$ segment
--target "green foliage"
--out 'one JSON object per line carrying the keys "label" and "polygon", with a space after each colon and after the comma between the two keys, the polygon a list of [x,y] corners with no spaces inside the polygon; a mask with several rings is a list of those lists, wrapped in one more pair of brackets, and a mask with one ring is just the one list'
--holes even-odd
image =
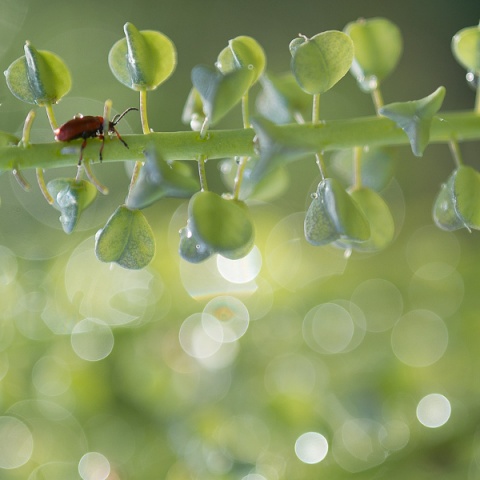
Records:
{"label": "green foliage", "polygon": [[455,57],[462,66],[470,72],[472,72],[478,76],[480,73],[480,26],[475,26],[462,29],[452,38],[452,50]]}
{"label": "green foliage", "polygon": [[160,32],[147,30],[139,32],[132,23],[126,23],[124,27],[125,37],[114,44],[109,53],[108,60],[110,68],[117,79],[126,86],[136,91],[145,90],[154,90],[171,76],[175,69],[177,62],[176,50],[172,41],[166,36]]}
{"label": "green foliage", "polygon": [[409,138],[413,153],[417,156],[422,156],[424,150],[429,143],[431,126],[434,116],[441,107],[446,91],[444,87],[439,87],[436,91],[424,98],[419,100],[407,102],[398,102],[387,105],[379,109],[379,113],[395,121],[399,127],[403,129]]}
{"label": "green foliage", "polygon": [[50,181],[47,185],[47,191],[54,200],[53,206],[61,212],[60,221],[64,231],[68,234],[72,233],[80,218],[81,213],[95,200],[97,192],[96,186],[84,180],[79,180],[67,178],[58,178]]}
{"label": "green foliage", "polygon": [[370,91],[376,88],[396,67],[401,56],[403,48],[403,43],[401,33],[397,26],[387,19],[381,18],[374,18],[370,19],[361,19],[347,24],[344,30],[352,39],[354,46],[354,59],[351,68],[351,72],[363,90]]}
{"label": "green foliage", "polygon": [[155,253],[155,241],[153,232],[146,219],[140,210],[131,210],[124,205],[120,205],[108,220],[106,224],[102,229],[98,231],[95,237],[95,252],[98,259],[106,263],[114,262],[123,267],[129,269],[141,269],[148,265],[153,258]]}
{"label": "green foliage", "polygon": [[26,54],[13,62],[8,68],[5,73],[7,85],[13,95],[25,102],[42,106],[50,105],[56,103],[64,96],[68,93],[71,87],[71,78],[70,73],[63,60],[53,53],[48,51],[40,50],[36,50],[30,42],[26,42],[24,49]]}
{"label": "green foliage", "polygon": [[297,81],[303,90],[312,95],[322,94],[332,88],[348,71],[351,65],[353,58],[353,44],[350,38],[342,32],[336,31],[327,31],[316,35],[310,39],[301,37],[293,40],[290,45],[290,48],[292,56],[291,67]]}

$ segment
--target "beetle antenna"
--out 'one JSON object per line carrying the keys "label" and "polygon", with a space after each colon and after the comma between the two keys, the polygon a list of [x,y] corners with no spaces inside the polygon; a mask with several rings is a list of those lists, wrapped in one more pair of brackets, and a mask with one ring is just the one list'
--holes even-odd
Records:
{"label": "beetle antenna", "polygon": [[138,108],[134,107],[129,107],[131,108],[126,109],[123,113],[115,115],[111,122],[111,125],[114,126],[130,111],[134,110],[138,111]]}

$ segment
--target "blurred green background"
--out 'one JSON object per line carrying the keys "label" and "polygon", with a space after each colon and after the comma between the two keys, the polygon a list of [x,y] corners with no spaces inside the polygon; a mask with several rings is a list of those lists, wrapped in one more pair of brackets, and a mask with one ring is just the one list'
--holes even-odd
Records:
{"label": "blurred green background", "polygon": [[[447,146],[431,145],[419,160],[406,147],[400,151],[396,178],[384,193],[395,216],[397,233],[394,244],[381,254],[344,256],[340,249],[310,247],[302,237],[303,214],[319,179],[313,158],[292,165],[289,189],[280,198],[252,206],[257,230],[256,248],[245,261],[229,262],[218,259],[191,266],[178,258],[178,230],[186,223],[185,203],[167,199],[145,211],[157,237],[157,253],[152,265],[143,271],[128,271],[96,261],[93,236],[123,199],[129,184],[124,165],[94,165],[96,173],[112,193],[95,201],[73,236],[63,234],[57,212],[47,205],[36,188],[24,193],[9,173],[0,178],[0,479],[56,480],[213,479],[231,480],[362,479],[475,479],[480,477],[479,290],[480,239],[477,233],[444,233],[432,225],[431,211],[436,192],[454,167]],[[472,109],[474,97],[450,51],[451,38],[459,29],[479,23],[479,0],[314,0],[244,0],[85,1],[0,0],[0,59],[4,69],[23,53],[24,41],[61,55],[71,70],[74,83],[70,94],[54,109],[60,123],[79,113],[101,115],[107,97],[118,112],[138,103],[137,95],[116,82],[107,65],[108,50],[122,35],[125,21],[139,28],[160,30],[173,40],[178,50],[178,67],[173,77],[149,97],[150,126],[157,131],[185,130],[180,114],[191,86],[190,71],[198,63],[212,64],[229,39],[239,35],[253,35],[266,50],[269,70],[278,74],[289,69],[288,43],[300,33],[310,36],[325,30],[340,29],[360,17],[385,16],[397,24],[404,34],[404,54],[397,70],[382,88],[386,103],[422,98],[442,84],[447,88],[444,110]],[[374,114],[372,103],[349,75],[322,98],[322,118],[343,118]],[[5,84],[0,87],[0,130],[19,134],[29,106],[12,97]],[[45,115],[40,111],[32,131],[33,141],[53,141]],[[461,146],[466,162],[478,167],[478,141]],[[206,164],[213,187],[222,192],[218,161]],[[141,132],[134,114],[121,122],[120,133]],[[74,176],[76,167],[46,172],[47,180],[62,175]],[[241,127],[238,109],[219,128]],[[33,171],[24,174],[34,184]]]}

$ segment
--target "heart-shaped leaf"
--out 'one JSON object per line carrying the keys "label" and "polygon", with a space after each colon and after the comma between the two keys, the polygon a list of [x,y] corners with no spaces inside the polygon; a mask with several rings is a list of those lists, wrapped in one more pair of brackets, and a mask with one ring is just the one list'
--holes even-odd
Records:
{"label": "heart-shaped leaf", "polygon": [[195,237],[188,225],[180,230],[180,234],[179,253],[181,257],[191,263],[199,263],[207,259],[214,254],[214,251]]}
{"label": "heart-shaped leaf", "polygon": [[57,178],[49,182],[46,189],[54,200],[53,206],[61,212],[60,221],[64,231],[68,234],[72,232],[79,221],[81,213],[91,204],[96,197],[97,190],[95,186],[89,182],[83,180],[79,180],[67,178]]}
{"label": "heart-shaped leaf", "polygon": [[463,165],[456,170],[454,179],[453,192],[453,200],[456,213],[463,223],[466,228],[480,230],[480,173],[470,166]]}
{"label": "heart-shaped leaf", "polygon": [[352,39],[354,46],[354,59],[350,70],[362,89],[366,91],[374,90],[382,80],[386,77],[395,69],[401,56],[403,48],[403,43],[401,33],[398,27],[390,21],[384,18],[373,18],[371,19],[363,19],[347,24],[344,30]]}
{"label": "heart-shaped leaf", "polygon": [[71,78],[69,70],[61,58],[51,52],[42,50],[37,50],[27,41],[24,48],[25,55],[14,61],[8,68],[5,73],[7,85],[14,96],[27,103],[36,104],[40,106],[51,105],[57,103],[63,96],[67,94],[71,87]]}
{"label": "heart-shaped leaf", "polygon": [[310,39],[306,39],[301,43],[297,40],[294,46],[291,45],[292,58],[291,67],[294,75],[300,87],[308,93],[313,95],[324,93],[334,86],[349,71],[353,58],[353,43],[349,36],[342,32],[336,31],[327,31],[316,35]]}
{"label": "heart-shaped leaf", "polygon": [[176,67],[177,57],[175,46],[169,38],[160,32],[148,30],[138,31],[134,25],[128,22],[124,26],[125,37],[114,44],[109,53],[108,60],[111,71],[120,82],[135,91],[155,89],[171,76]]}
{"label": "heart-shaped leaf", "polygon": [[371,234],[367,218],[362,210],[351,196],[347,193],[338,180],[332,178],[328,178],[321,181],[318,186],[316,193],[307,212],[304,225],[305,235],[307,240],[314,245],[324,245],[339,239],[345,239],[360,242],[368,240]]}
{"label": "heart-shaped leaf", "polygon": [[437,196],[434,204],[433,213],[433,218],[436,225],[443,230],[452,231],[465,227],[464,223],[455,210],[455,201],[454,184],[457,171],[455,170],[449,178],[447,182],[443,184],[438,195]]}
{"label": "heart-shaped leaf", "polygon": [[104,228],[98,231],[95,237],[95,252],[98,259],[103,262],[114,262],[123,267],[129,269],[141,269],[148,265],[153,258],[155,251],[155,239],[151,228],[141,210],[132,210],[123,205],[117,208],[117,209],[108,220]]}
{"label": "heart-shaped leaf", "polygon": [[265,70],[266,64],[266,57],[263,49],[256,40],[248,36],[239,36],[230,40],[228,46],[224,48],[217,58],[216,67],[224,74],[239,69],[251,69],[255,72],[251,80],[252,84],[256,83]]}
{"label": "heart-shaped leaf", "polygon": [[424,150],[428,144],[430,136],[430,131],[433,118],[441,107],[446,91],[444,87],[439,87],[436,91],[424,98],[419,100],[406,102],[398,102],[383,106],[379,110],[380,114],[389,118],[405,131],[409,139],[413,153],[417,156],[422,156]]}
{"label": "heart-shaped leaf", "polygon": [[126,207],[133,209],[142,209],[150,205],[161,198],[167,197],[184,198],[189,198],[196,192],[200,190],[199,180],[193,177],[190,168],[186,165],[178,161],[172,162],[168,162],[153,148],[148,148],[144,153],[146,157],[146,161],[141,170],[139,176],[130,191],[126,201]]}
{"label": "heart-shaped leaf", "polygon": [[480,27],[478,26],[464,28],[455,34],[452,40],[452,50],[455,57],[460,64],[470,72],[473,72],[476,76],[480,75]]}
{"label": "heart-shaped leaf", "polygon": [[207,191],[197,192],[191,199],[188,208],[189,227],[193,235],[206,248],[229,258],[240,258],[248,253],[253,246],[254,238],[254,228],[246,207],[242,202],[223,198],[215,193]]}
{"label": "heart-shaped leaf", "polygon": [[248,90],[252,82],[255,72],[247,68],[235,70],[224,75],[216,68],[205,65],[198,65],[193,68],[191,76],[193,85],[197,90],[202,98],[204,106],[204,111],[208,119],[210,125],[214,125],[236,105],[237,105]]}
{"label": "heart-shaped leaf", "polygon": [[370,236],[367,241],[359,242],[345,242],[345,245],[362,252],[376,252],[382,250],[388,246],[394,238],[395,228],[394,221],[388,206],[381,196],[373,190],[369,188],[363,187],[353,190],[350,194],[365,215],[367,219],[370,229]]}

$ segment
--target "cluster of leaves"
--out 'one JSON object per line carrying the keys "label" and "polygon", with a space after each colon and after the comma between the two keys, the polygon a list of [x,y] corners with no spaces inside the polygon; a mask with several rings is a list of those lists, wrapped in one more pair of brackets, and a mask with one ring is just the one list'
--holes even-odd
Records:
{"label": "cluster of leaves", "polygon": [[[185,259],[196,264],[217,253],[234,260],[246,255],[254,244],[254,228],[245,200],[276,194],[285,183],[285,165],[306,154],[300,137],[294,145],[283,137],[279,124],[305,121],[305,110],[312,108],[312,129],[321,127],[319,105],[320,96],[330,90],[350,71],[363,91],[371,93],[378,114],[392,119],[408,135],[414,155],[421,156],[429,141],[431,124],[443,101],[446,90],[442,87],[421,100],[383,105],[380,86],[396,67],[402,52],[402,37],[397,27],[385,18],[375,18],[349,23],[343,31],[327,31],[308,38],[302,35],[290,42],[291,72],[285,75],[266,73],[266,57],[262,48],[252,37],[240,36],[232,39],[219,54],[214,65],[198,65],[191,71],[192,88],[183,111],[183,119],[198,135],[199,143],[207,136],[209,128],[216,125],[231,109],[241,102],[244,128],[254,127],[259,148],[258,157],[232,159],[234,178],[225,178],[232,191],[222,195],[209,191],[204,166],[206,157],[198,155],[198,179],[184,163],[164,158],[163,153],[146,144],[144,161],[137,163],[125,203],[117,209],[96,236],[96,254],[101,261],[117,263],[126,268],[144,268],[156,253],[153,233],[141,210],[164,197],[189,198],[187,223],[180,233],[179,253]],[[338,153],[327,165],[321,151],[316,156],[321,178],[305,216],[305,238],[313,245],[333,244],[346,250],[377,251],[386,247],[393,239],[395,227],[389,208],[381,196],[381,190],[391,178],[394,155],[391,149],[358,148]],[[107,58],[114,75],[122,84],[140,93],[140,112],[144,134],[149,135],[146,94],[166,81],[174,72],[177,60],[175,46],[169,38],[157,31],[138,31],[130,22],[124,26],[125,37],[114,44]],[[24,56],[13,62],[5,73],[8,87],[15,96],[26,102],[46,108],[53,131],[58,127],[51,107],[70,91],[71,79],[68,69],[60,58],[51,52],[37,50],[27,41]],[[479,228],[475,204],[480,187],[479,174],[469,167],[459,165],[441,191],[435,205],[434,218],[440,227],[450,230],[462,227]],[[98,183],[89,169],[87,160],[83,165],[89,181],[81,178],[82,169],[75,178],[53,179],[42,189],[47,200],[62,213],[60,219],[66,233],[73,232],[82,211],[92,203],[98,189],[104,193],[106,189]],[[458,61],[477,77],[480,73],[480,29],[473,27],[461,31],[454,37],[452,48]],[[8,134],[1,134],[0,141],[27,147],[31,121],[26,121],[23,139],[14,139]],[[259,116],[249,116],[249,92],[256,83],[262,85],[256,103]],[[346,160],[352,173],[346,183],[338,177],[338,166],[345,164]],[[103,131],[107,132],[111,103],[106,102]],[[99,131],[92,131],[79,136],[97,136]],[[42,188],[43,173],[37,173]]]}

